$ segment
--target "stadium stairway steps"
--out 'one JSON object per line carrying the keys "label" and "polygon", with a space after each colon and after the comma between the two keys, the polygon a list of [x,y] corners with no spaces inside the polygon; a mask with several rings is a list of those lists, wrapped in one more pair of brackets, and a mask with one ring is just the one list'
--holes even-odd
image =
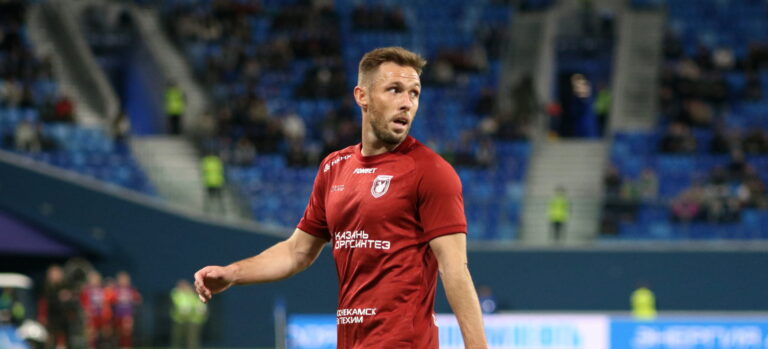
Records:
{"label": "stadium stairway steps", "polygon": [[619,19],[618,45],[616,61],[616,69],[612,83],[613,89],[613,101],[609,126],[612,131],[644,131],[652,129],[657,122],[658,76],[662,52],[662,46],[665,24],[665,17],[661,11],[639,10],[633,10],[627,9]]}
{"label": "stadium stairway steps", "polygon": [[[131,139],[131,149],[138,161],[145,171],[161,197],[172,203],[197,213],[204,212],[205,193],[200,168],[200,158],[196,150],[191,143],[182,137],[168,136],[136,136]],[[225,191],[224,205],[225,217],[235,216],[234,201],[231,195]]]}
{"label": "stadium stairway steps", "polygon": [[521,240],[526,243],[539,244],[552,240],[547,217],[548,203],[558,185],[564,186],[571,203],[570,217],[565,229],[564,241],[584,241],[590,239],[596,235],[601,212],[603,187],[602,180],[606,160],[607,144],[601,140],[561,140],[559,141],[541,141],[536,147],[527,176],[526,196],[522,214],[522,231]]}

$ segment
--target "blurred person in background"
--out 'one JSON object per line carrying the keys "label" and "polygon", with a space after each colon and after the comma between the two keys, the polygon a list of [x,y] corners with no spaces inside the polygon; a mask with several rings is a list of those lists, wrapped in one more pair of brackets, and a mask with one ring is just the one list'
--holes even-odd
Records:
{"label": "blurred person in background", "polygon": [[224,176],[225,178],[223,163],[219,156],[212,152],[210,152],[203,157],[201,167],[206,194],[204,204],[204,210],[207,212],[212,212],[213,206],[215,205],[219,213],[225,213],[224,196],[223,198]]}
{"label": "blurred person in background", "polygon": [[168,132],[172,135],[180,135],[182,130],[182,117],[185,110],[185,97],[180,87],[174,83],[170,83],[167,87],[165,93],[165,112],[168,123]]}
{"label": "blurred person in background", "polygon": [[420,75],[426,61],[419,55],[399,47],[378,48],[365,54],[359,65],[358,85],[354,89],[355,99],[362,112],[362,142],[333,153],[321,163],[307,208],[292,236],[255,256],[226,266],[207,266],[195,273],[195,285],[201,300],[208,302],[213,296],[232,286],[276,281],[290,277],[308,268],[316,259],[327,242],[331,241],[339,279],[339,296],[337,314],[337,343],[339,349],[409,347],[422,349],[438,347],[438,330],[434,321],[434,299],[438,270],[449,302],[458,320],[466,348],[487,349],[480,306],[467,264],[466,241],[467,228],[459,177],[450,164],[408,134],[419,105],[421,86]]}
{"label": "blurred person in background", "polygon": [[73,325],[70,321],[74,320],[69,315],[69,304],[77,299],[69,285],[65,283],[63,269],[58,265],[52,265],[47,269],[46,278],[43,288],[43,294],[38,303],[38,321],[45,326],[48,333],[48,343],[47,347],[50,349],[63,349],[72,347],[72,337],[76,335],[72,333]]}
{"label": "blurred person in background", "polygon": [[42,142],[40,133],[36,124],[28,120],[23,120],[17,124],[14,134],[15,147],[17,151],[35,153],[42,151]]}
{"label": "blurred person in background", "polygon": [[638,286],[632,293],[630,299],[632,314],[635,319],[642,320],[654,320],[657,314],[655,300],[655,296],[646,282],[641,282]]}
{"label": "blurred person in background", "polygon": [[109,343],[112,335],[112,310],[110,305],[108,291],[103,285],[101,275],[98,271],[92,270],[88,274],[88,281],[81,291],[80,298],[85,317],[85,330],[87,345],[89,349],[100,348]]}
{"label": "blurred person in background", "polygon": [[200,347],[200,343],[201,329],[207,318],[207,305],[199,301],[198,296],[190,283],[186,280],[179,280],[174,288],[171,292],[171,310],[170,314],[172,322],[171,337],[171,348],[195,349]]}
{"label": "blurred person in background", "polygon": [[142,300],[140,293],[131,285],[131,279],[129,273],[122,271],[117,274],[117,281],[115,286],[110,290],[109,294],[110,302],[112,306],[114,315],[114,328],[113,332],[116,338],[117,342],[119,348],[131,348],[133,343],[133,334],[136,308],[141,304]]}
{"label": "blurred person in background", "polygon": [[567,196],[566,189],[562,186],[558,186],[555,191],[554,196],[550,199],[548,207],[548,218],[550,223],[552,236],[555,241],[558,241],[564,238],[564,233],[570,210],[570,202]]}

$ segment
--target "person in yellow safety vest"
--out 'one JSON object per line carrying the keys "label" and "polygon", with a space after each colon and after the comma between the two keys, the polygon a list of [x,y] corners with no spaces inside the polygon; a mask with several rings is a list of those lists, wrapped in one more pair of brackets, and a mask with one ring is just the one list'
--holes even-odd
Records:
{"label": "person in yellow safety vest", "polygon": [[649,289],[647,285],[641,284],[636,290],[632,292],[630,302],[631,300],[632,313],[635,318],[639,320],[651,320],[655,318],[657,314],[655,302],[655,294]]}
{"label": "person in yellow safety vest", "polygon": [[570,203],[566,195],[566,191],[564,187],[558,186],[555,191],[555,194],[549,202],[548,216],[555,242],[561,239],[570,211]]}
{"label": "person in yellow safety vest", "polygon": [[171,310],[170,314],[172,321],[171,346],[173,348],[196,349],[200,347],[201,328],[207,318],[207,305],[200,301],[190,282],[186,280],[179,280],[176,286],[171,292]]}
{"label": "person in yellow safety vest", "polygon": [[203,180],[206,190],[206,196],[204,204],[204,208],[206,212],[210,212],[211,206],[215,200],[220,213],[224,213],[223,191],[224,179],[224,170],[222,161],[219,156],[212,153],[210,153],[202,158],[202,172]]}
{"label": "person in yellow safety vest", "polygon": [[165,94],[165,111],[167,119],[168,119],[169,133],[173,135],[177,135],[181,134],[181,119],[185,109],[185,99],[182,90],[177,85],[172,83],[167,87]]}

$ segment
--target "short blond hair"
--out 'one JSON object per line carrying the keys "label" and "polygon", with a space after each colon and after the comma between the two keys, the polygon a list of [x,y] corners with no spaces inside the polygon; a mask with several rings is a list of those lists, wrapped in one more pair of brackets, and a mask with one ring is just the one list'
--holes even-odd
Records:
{"label": "short blond hair", "polygon": [[363,56],[359,64],[358,77],[358,85],[362,85],[365,83],[370,83],[370,75],[378,70],[379,66],[387,62],[391,62],[401,66],[412,67],[420,76],[427,61],[418,54],[401,47],[395,47],[393,46],[374,49]]}

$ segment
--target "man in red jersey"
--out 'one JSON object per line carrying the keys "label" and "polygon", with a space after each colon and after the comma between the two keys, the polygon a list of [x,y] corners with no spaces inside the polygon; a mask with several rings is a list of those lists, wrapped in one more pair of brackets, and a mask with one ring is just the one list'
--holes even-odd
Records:
{"label": "man in red jersey", "polygon": [[364,56],[359,65],[358,85],[354,90],[355,99],[362,111],[362,143],[329,154],[321,163],[305,213],[292,236],[255,256],[226,266],[208,266],[195,273],[195,287],[202,301],[207,302],[213,295],[235,285],[269,282],[286,278],[307,268],[316,259],[326,242],[331,244],[339,278],[339,296],[337,314],[338,348],[353,349],[439,348],[433,306],[438,270],[450,304],[459,322],[466,348],[487,348],[479,303],[467,265],[466,244],[466,226],[460,180],[452,166],[435,153],[408,135],[409,130],[418,109],[421,86],[419,76],[426,61],[418,55],[399,47],[375,49]]}

